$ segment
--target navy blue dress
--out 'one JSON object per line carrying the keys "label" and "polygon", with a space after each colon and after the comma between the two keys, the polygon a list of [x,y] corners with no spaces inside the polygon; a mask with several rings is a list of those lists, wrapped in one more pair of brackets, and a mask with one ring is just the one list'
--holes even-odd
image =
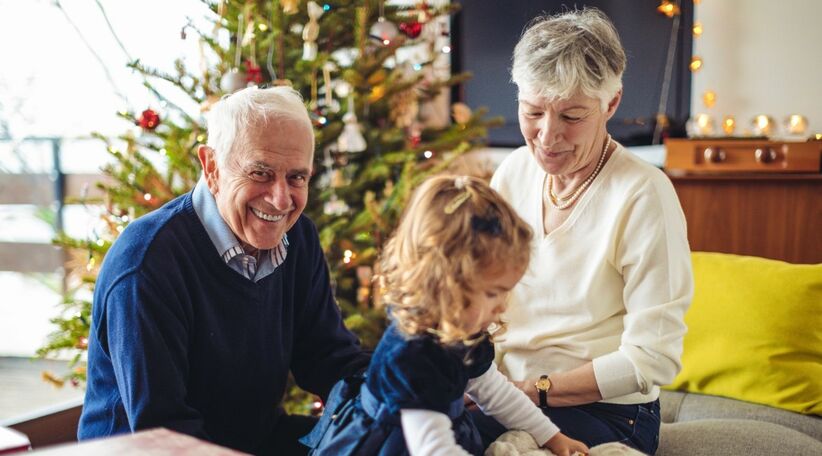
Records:
{"label": "navy blue dress", "polygon": [[463,407],[463,396],[469,379],[478,377],[490,367],[494,357],[494,346],[487,338],[470,346],[459,344],[444,346],[439,344],[433,336],[419,336],[408,338],[392,324],[386,331],[376,349],[365,377],[346,378],[337,383],[329,396],[323,416],[314,429],[300,441],[311,448],[311,455],[408,455],[401,426],[400,409],[424,409],[444,413],[452,419],[452,425],[457,443],[471,454],[481,455],[484,450],[480,436],[470,416]]}

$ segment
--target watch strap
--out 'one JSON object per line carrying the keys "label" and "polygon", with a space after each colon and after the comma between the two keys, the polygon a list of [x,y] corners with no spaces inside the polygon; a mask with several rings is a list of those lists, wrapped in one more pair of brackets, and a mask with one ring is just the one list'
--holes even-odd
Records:
{"label": "watch strap", "polygon": [[[548,400],[548,390],[544,388],[538,388],[539,402],[539,408],[548,408],[547,398]],[[541,375],[539,380],[544,380],[548,379],[548,375]]]}

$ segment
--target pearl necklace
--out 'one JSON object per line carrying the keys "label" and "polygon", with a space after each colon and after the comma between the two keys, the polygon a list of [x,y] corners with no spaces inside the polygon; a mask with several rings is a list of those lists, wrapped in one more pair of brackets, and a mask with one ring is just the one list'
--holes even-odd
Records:
{"label": "pearl necklace", "polygon": [[553,175],[548,174],[548,201],[553,207],[559,210],[563,210],[573,205],[584,191],[593,181],[600,171],[604,163],[607,152],[611,142],[611,138],[608,134],[605,145],[594,170],[582,184],[572,193],[566,197],[560,197],[553,192]]}

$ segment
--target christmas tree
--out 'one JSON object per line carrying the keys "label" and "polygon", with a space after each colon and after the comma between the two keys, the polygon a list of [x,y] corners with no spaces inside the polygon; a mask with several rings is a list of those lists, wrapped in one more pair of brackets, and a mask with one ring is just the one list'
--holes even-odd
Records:
{"label": "christmas tree", "polygon": [[[449,17],[458,10],[458,4],[420,2],[397,5],[365,0],[338,0],[319,3],[294,0],[208,1],[213,29],[207,32],[187,23],[180,35],[195,34],[201,43],[203,58],[194,72],[182,61],[175,62],[176,74],[167,74],[145,66],[138,60],[129,63],[168,111],[119,112],[126,121],[140,127],[113,139],[99,136],[115,160],[102,170],[110,179],[97,185],[103,190],[101,225],[94,239],[76,239],[61,234],[54,241],[76,257],[66,282],[71,285],[60,316],[53,320],[58,327],[38,355],[45,356],[69,351],[75,354],[70,371],[64,375],[44,374],[47,380],[60,384],[66,381],[81,387],[85,379],[84,352],[87,345],[94,281],[106,251],[129,222],[190,190],[200,177],[197,148],[207,140],[203,115],[218,98],[248,85],[289,84],[302,93],[314,123],[317,146],[307,214],[315,221],[327,257],[337,298],[350,329],[356,332],[367,347],[375,345],[384,328],[385,312],[372,285],[375,263],[384,241],[391,233],[413,188],[427,176],[447,169],[455,159],[483,142],[489,127],[499,122],[460,103],[448,106],[446,89],[467,79],[467,74],[450,75]],[[159,87],[170,87],[192,98],[202,109],[195,114],[180,109]],[[308,411],[311,398],[293,387],[285,403],[290,412]]]}

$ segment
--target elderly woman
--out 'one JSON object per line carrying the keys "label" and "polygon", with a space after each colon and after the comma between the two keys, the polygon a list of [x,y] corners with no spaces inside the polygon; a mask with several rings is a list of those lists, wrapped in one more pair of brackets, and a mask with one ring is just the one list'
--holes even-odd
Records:
{"label": "elderly woman", "polygon": [[[505,158],[491,182],[537,233],[528,271],[513,292],[505,317],[509,328],[497,350],[500,369],[535,401],[570,436],[591,446],[618,440],[650,455],[657,449],[659,429],[659,386],[671,382],[679,370],[685,326],[682,319],[691,299],[693,284],[684,217],[672,185],[662,172],[638,159],[610,137],[606,125],[620,104],[626,57],[614,26],[601,12],[592,8],[534,20],[514,50],[512,78],[518,88],[519,122],[526,145]],[[476,418],[487,444],[505,430],[495,422],[478,412]]]}

